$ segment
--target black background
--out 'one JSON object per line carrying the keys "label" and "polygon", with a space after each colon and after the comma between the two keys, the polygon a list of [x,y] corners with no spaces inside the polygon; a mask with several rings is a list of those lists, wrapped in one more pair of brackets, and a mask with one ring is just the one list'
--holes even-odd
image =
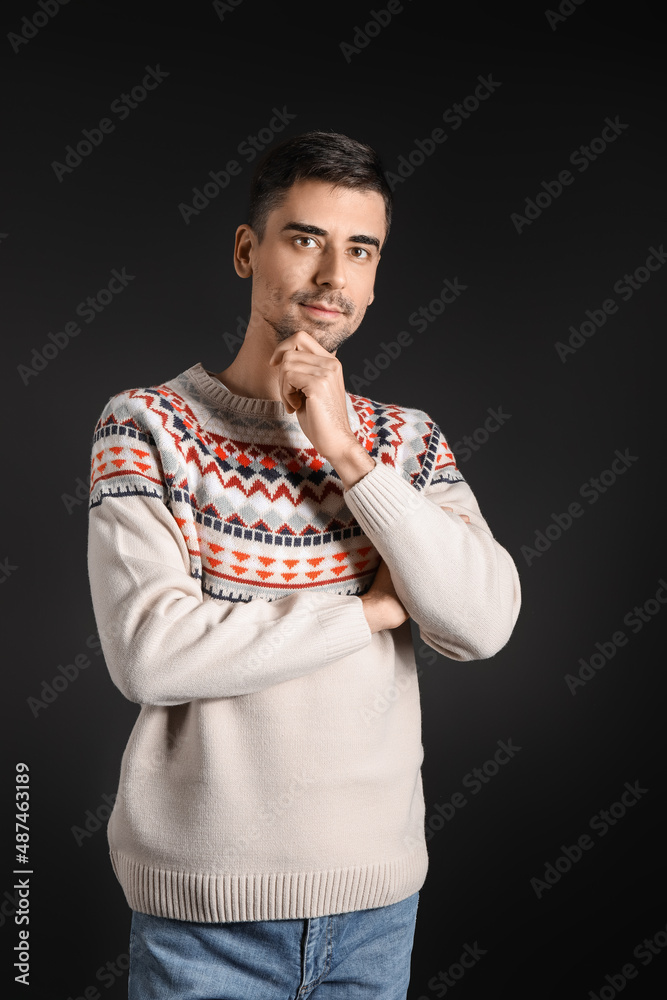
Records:
{"label": "black background", "polygon": [[[36,2],[3,4],[1,267],[4,291],[4,442],[2,611],[5,616],[0,921],[3,995],[74,999],[93,987],[110,1000],[126,995],[129,911],[108,859],[104,821],[85,838],[74,834],[117,788],[120,758],[138,710],[112,684],[98,649],[87,575],[87,492],[92,431],[107,398],[123,389],[165,381],[199,360],[215,372],[231,363],[230,336],[249,311],[249,288],[232,271],[233,232],[244,216],[252,165],[237,152],[241,141],[267,127],[276,107],[296,116],[275,140],[314,128],[339,130],[376,147],[390,172],[438,127],[449,135],[396,189],[395,221],[378,273],[376,299],[359,331],[339,353],[349,382],[403,329],[415,340],[362,391],[373,398],[423,408],[441,425],[495,535],[515,558],[523,586],[523,608],[510,644],[490,662],[421,662],[426,820],[508,739],[521,749],[450,821],[434,820],[413,954],[410,1000],[445,995],[433,978],[457,962],[466,942],[486,952],[446,996],[572,998],[615,995],[607,980],[631,961],[638,972],[621,990],[628,1000],[658,997],[667,981],[667,948],[644,966],[632,950],[667,927],[664,846],[665,655],[659,639],[667,613],[662,606],[635,632],[622,619],[654,596],[667,572],[663,530],[664,266],[625,301],[612,287],[666,241],[664,49],[657,5],[583,2],[552,29],[541,5],[404,3],[388,24],[355,53],[341,49],[382,5],[241,2],[219,15],[212,3],[88,3],[72,0],[14,52],[7,35],[40,10]],[[15,761],[28,762],[31,775],[31,987],[13,983],[13,778]],[[35,375],[24,377],[38,350],[122,267],[135,278]],[[234,157],[244,170],[187,225],[178,207]],[[596,845],[539,898],[530,882],[587,831]],[[51,165],[106,115],[116,129],[60,181]],[[122,122],[109,106],[157,64],[169,76]],[[510,217],[568,167],[574,182],[518,232]],[[564,680],[620,629],[629,639],[575,694]],[[610,297],[620,308],[562,362],[555,347]],[[647,789],[603,839],[588,827],[593,816],[619,800],[627,781]],[[442,118],[489,74],[501,85],[455,131]],[[628,127],[582,173],[568,159],[616,118]],[[467,287],[422,333],[407,318],[439,295],[445,277]],[[80,653],[91,663],[36,715],[30,701]],[[617,449],[636,458],[593,504],[579,495],[581,486],[610,468]],[[524,548],[575,500],[584,512],[538,556]],[[469,456],[462,443],[499,406],[510,418]]]}

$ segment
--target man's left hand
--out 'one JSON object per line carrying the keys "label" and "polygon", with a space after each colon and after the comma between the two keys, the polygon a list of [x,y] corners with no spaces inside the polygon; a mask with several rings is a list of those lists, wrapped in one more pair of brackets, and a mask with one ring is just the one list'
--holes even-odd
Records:
{"label": "man's left hand", "polygon": [[355,436],[350,426],[347,411],[347,400],[341,363],[305,331],[298,331],[278,345],[268,364],[279,366],[278,378],[280,395],[288,413],[296,412],[301,428],[319,453],[330,462],[342,480],[344,487],[348,489],[374,467],[375,462]]}

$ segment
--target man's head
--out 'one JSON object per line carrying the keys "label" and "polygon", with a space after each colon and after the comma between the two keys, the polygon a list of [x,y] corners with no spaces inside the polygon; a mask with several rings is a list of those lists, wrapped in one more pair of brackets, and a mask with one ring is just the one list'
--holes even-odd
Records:
{"label": "man's head", "polygon": [[341,134],[321,131],[313,131],[285,140],[268,152],[258,164],[251,182],[248,222],[262,242],[269,212],[278,206],[289,188],[299,180],[318,180],[352,189],[378,192],[383,198],[385,209],[385,242],[388,235],[391,223],[393,202],[392,192],[384,175],[379,157],[371,147]]}
{"label": "man's head", "polygon": [[369,147],[340,134],[313,132],[284,141],[266,155],[256,170],[251,187],[249,222],[237,228],[234,265],[241,276],[253,278],[251,325],[267,326],[275,343],[302,329],[309,333],[332,354],[358,327],[373,296],[375,274],[391,220],[392,197],[376,153]]}

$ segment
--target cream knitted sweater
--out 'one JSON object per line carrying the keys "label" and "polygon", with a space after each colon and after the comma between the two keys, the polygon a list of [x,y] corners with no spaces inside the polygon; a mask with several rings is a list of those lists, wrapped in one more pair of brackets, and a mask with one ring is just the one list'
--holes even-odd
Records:
{"label": "cream knitted sweater", "polygon": [[420,699],[409,623],[371,635],[359,598],[370,586],[381,556],[388,563],[397,592],[428,646],[457,661],[490,657],[508,642],[520,609],[520,588],[515,562],[495,540],[438,427],[425,413],[347,394],[352,431],[376,459],[376,466],[347,492],[332,467],[316,450],[280,402],[235,396],[199,362],[164,384],[120,392],[109,400],[96,424],[92,448],[88,564],[93,607],[108,671],[123,695],[141,707],[121,762],[118,793],[108,827],[111,862],[131,908],[156,915],[201,922],[304,918],[392,904],[422,888],[428,863],[425,841]]}

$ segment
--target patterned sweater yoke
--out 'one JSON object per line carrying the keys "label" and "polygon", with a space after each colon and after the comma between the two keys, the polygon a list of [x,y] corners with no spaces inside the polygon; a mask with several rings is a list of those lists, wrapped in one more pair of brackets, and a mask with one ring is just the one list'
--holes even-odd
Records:
{"label": "patterned sweater yoke", "polygon": [[[178,377],[161,385],[117,394],[97,427],[91,473],[92,504],[101,503],[106,496],[141,494],[160,498],[173,513],[186,541],[194,576],[202,581],[203,592],[212,598],[229,601],[270,600],[296,589],[311,588],[341,594],[362,594],[370,585],[380,557],[346,504],[339,476],[301,431],[296,414],[286,415],[281,402],[236,397],[199,363]],[[348,416],[358,439],[375,459],[397,470],[416,489],[463,480],[441,431],[425,413],[348,394]],[[218,400],[219,414],[211,413],[211,400]]]}

